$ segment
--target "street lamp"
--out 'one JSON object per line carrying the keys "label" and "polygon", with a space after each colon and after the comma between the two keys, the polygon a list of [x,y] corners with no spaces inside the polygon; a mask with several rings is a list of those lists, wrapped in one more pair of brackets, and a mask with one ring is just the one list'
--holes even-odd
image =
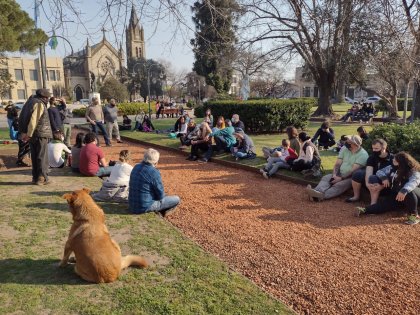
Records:
{"label": "street lamp", "polygon": [[150,71],[154,66],[158,67],[160,65],[156,64],[151,64],[148,68],[146,64],[147,63],[136,63],[133,67],[133,75],[135,75],[135,69],[137,65],[141,65],[145,68],[147,76],[148,94],[148,108],[149,118],[151,119],[151,113],[150,94]]}

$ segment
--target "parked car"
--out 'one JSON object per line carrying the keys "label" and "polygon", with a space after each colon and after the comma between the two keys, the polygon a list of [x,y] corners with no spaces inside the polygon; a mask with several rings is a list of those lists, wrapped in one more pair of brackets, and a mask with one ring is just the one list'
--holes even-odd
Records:
{"label": "parked car", "polygon": [[25,103],[26,102],[17,102],[16,101],[15,106],[18,110],[21,110],[23,107]]}
{"label": "parked car", "polygon": [[371,103],[376,103],[380,101],[381,99],[381,98],[377,96],[372,96],[374,97],[368,97],[366,100],[366,102]]}
{"label": "parked car", "polygon": [[345,97],[345,102],[350,104],[354,104],[355,102],[356,101],[348,97]]}
{"label": "parked car", "polygon": [[80,99],[79,101],[81,105],[88,106],[89,106],[90,102],[90,100],[88,99]]}

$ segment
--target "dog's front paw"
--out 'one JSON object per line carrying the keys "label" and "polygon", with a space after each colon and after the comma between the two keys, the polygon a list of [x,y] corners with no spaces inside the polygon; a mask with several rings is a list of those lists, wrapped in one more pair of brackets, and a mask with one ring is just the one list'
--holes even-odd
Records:
{"label": "dog's front paw", "polygon": [[61,261],[58,266],[61,268],[63,268],[67,266],[68,262],[66,261]]}

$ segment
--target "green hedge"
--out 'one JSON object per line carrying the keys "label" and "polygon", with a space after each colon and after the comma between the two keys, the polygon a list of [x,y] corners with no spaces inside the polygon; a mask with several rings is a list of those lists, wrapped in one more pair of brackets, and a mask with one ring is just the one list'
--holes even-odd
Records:
{"label": "green hedge", "polygon": [[401,124],[391,123],[380,125],[375,126],[371,132],[368,140],[363,142],[363,146],[369,151],[371,151],[371,144],[373,139],[381,138],[387,141],[390,152],[396,153],[402,151],[408,152],[412,155],[420,162],[420,120],[416,120],[413,124]]}
{"label": "green hedge", "polygon": [[203,117],[206,109],[210,108],[215,120],[219,115],[227,118],[231,118],[233,114],[238,114],[245,125],[247,130],[253,132],[269,132],[283,130],[288,126],[293,125],[297,128],[302,128],[307,125],[311,111],[311,108],[317,104],[317,99],[313,98],[300,98],[298,99],[270,99],[258,100],[238,101],[234,100],[216,101],[209,101],[202,106],[195,109],[195,115],[198,117]]}
{"label": "green hedge", "polygon": [[[117,105],[119,110],[119,114],[120,116],[125,114],[128,115],[136,115],[141,108],[147,115],[149,108],[148,103],[121,103]],[[74,109],[73,112],[74,116],[79,117],[84,117],[86,112],[86,108],[81,108],[77,109]],[[150,106],[151,108],[151,112],[154,113],[156,112],[155,108],[156,108],[155,102],[151,102]]]}
{"label": "green hedge", "polygon": [[[404,103],[405,99],[403,98],[399,98],[397,99],[398,111],[403,111],[404,109]],[[381,110],[384,110],[386,107],[386,103],[385,101],[381,99],[376,107]],[[409,98],[408,101],[407,111],[411,111],[412,106],[413,102],[413,99]]]}

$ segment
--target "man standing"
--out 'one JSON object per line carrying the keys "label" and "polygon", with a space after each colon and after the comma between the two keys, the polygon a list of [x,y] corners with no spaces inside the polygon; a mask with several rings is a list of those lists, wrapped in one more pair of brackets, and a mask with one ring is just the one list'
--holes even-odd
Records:
{"label": "man standing", "polygon": [[30,97],[22,109],[19,119],[19,130],[23,142],[27,142],[29,141],[31,153],[32,167],[32,183],[39,185],[43,185],[50,184],[51,182],[48,177],[48,142],[52,137],[52,132],[47,107],[48,99],[51,93],[46,89],[37,89],[35,95]]}
{"label": "man standing", "polygon": [[71,122],[70,120],[73,116],[72,112],[67,108],[67,104],[63,98],[62,98],[57,101],[59,101],[59,105],[57,107],[60,113],[60,114],[62,121],[62,131],[64,138],[64,142],[69,148],[71,145],[71,141],[70,143],[71,137]]}
{"label": "man standing", "polygon": [[323,177],[315,189],[312,189],[310,185],[305,189],[311,199],[317,198],[317,200],[330,199],[339,196],[352,187],[352,174],[366,165],[369,154],[362,148],[361,149],[362,140],[359,136],[354,135],[352,136],[348,136],[344,148],[340,151],[332,173]]}
{"label": "man standing", "polygon": [[111,146],[111,144],[104,126],[104,114],[102,108],[102,107],[99,103],[99,99],[96,97],[92,97],[92,101],[91,105],[87,108],[86,112],[86,116],[85,116],[87,120],[91,124],[92,128],[92,132],[96,133],[98,145],[99,145],[98,131],[100,130],[103,134],[104,140],[105,140],[106,146]]}
{"label": "man standing", "polygon": [[164,216],[173,211],[180,201],[179,196],[165,196],[163,185],[160,173],[156,168],[160,155],[158,151],[153,149],[147,149],[144,154],[143,161],[135,166],[130,175],[129,190],[129,207],[132,212],[136,214],[151,212],[157,212]]}
{"label": "man standing", "polygon": [[104,111],[104,116],[106,124],[108,136],[109,136],[109,140],[112,141],[112,138],[114,132],[118,143],[122,143],[122,142],[120,138],[118,122],[118,108],[117,108],[115,99],[111,99],[109,104],[105,106]]}
{"label": "man standing", "polygon": [[49,120],[50,120],[52,132],[61,132],[63,123],[60,114],[59,109],[57,108],[55,103],[56,101],[55,97],[51,97],[49,100],[50,105],[48,109]]}

